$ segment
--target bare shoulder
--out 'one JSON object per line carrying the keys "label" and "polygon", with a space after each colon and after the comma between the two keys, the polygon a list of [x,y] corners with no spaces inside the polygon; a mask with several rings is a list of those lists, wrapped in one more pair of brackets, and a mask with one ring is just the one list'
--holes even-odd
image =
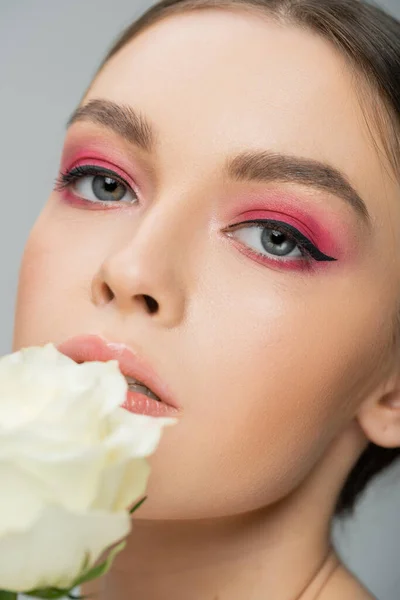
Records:
{"label": "bare shoulder", "polygon": [[328,583],[317,600],[338,600],[339,597],[342,600],[378,600],[361,582],[358,578],[348,570],[344,565],[340,565],[329,580]]}

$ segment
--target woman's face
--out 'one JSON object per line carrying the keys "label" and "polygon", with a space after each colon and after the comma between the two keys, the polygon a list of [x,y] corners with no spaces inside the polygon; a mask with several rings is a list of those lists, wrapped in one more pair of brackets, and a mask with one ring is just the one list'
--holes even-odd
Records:
{"label": "woman's face", "polygon": [[[128,108],[145,118],[154,130],[152,148],[144,146],[123,119],[99,108],[74,121],[67,133],[61,161],[62,174],[80,165],[76,180],[70,178],[63,190],[53,191],[31,233],[23,259],[17,305],[14,349],[49,342],[59,343],[72,336],[93,333],[127,345],[140,354],[167,384],[181,408],[178,426],[166,429],[159,449],[151,459],[152,469],[147,501],[141,510],[143,517],[193,517],[225,515],[255,509],[281,498],[303,480],[357,414],[357,409],[379,379],[379,366],[390,336],[399,282],[399,241],[393,233],[400,209],[396,199],[397,188],[372,142],[347,64],[326,41],[301,29],[279,26],[255,15],[216,9],[171,17],[148,29],[119,52],[97,77],[83,103],[96,99]],[[88,164],[111,170],[119,184],[84,171]],[[158,312],[150,311],[142,295],[151,296],[158,304]],[[369,221],[362,215],[360,196],[368,208]]]}

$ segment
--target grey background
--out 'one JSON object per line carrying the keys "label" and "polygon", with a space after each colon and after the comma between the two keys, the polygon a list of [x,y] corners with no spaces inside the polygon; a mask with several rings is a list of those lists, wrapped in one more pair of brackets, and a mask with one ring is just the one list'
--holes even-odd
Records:
{"label": "grey background", "polygon": [[[0,0],[0,63],[1,67],[0,90],[0,162],[1,166],[0,261],[2,292],[0,299],[0,355],[9,352],[11,347],[13,312],[19,264],[27,235],[49,193],[57,171],[64,132],[64,124],[70,113],[74,109],[104,53],[120,30],[152,2],[141,0]],[[347,564],[380,600],[400,600],[400,467],[394,467],[372,485],[360,504],[354,517],[334,526],[334,537],[338,551]],[[381,4],[400,17],[400,0],[381,0]]]}

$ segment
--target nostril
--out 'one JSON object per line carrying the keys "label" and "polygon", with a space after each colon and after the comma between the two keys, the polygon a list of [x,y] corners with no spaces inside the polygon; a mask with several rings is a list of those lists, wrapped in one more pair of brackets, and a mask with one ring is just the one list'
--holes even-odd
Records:
{"label": "nostril", "polygon": [[114,298],[115,296],[111,289],[107,284],[108,283],[103,282],[101,288],[102,286],[101,292],[102,296],[104,299],[105,303],[111,302]]}
{"label": "nostril", "polygon": [[97,306],[102,306],[106,305],[112,301],[115,296],[112,290],[107,283],[98,276],[93,279],[91,287],[91,299],[93,303]]}
{"label": "nostril", "polygon": [[157,312],[158,308],[158,303],[155,299],[150,296],[146,295],[143,295],[143,297],[149,309],[149,312],[153,314],[153,313]]}

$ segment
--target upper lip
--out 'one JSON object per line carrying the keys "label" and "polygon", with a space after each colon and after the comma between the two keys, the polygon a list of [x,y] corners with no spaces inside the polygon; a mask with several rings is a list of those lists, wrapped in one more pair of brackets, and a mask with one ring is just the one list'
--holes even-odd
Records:
{"label": "upper lip", "polygon": [[79,363],[87,361],[102,361],[117,360],[119,364],[119,369],[124,376],[130,377],[135,379],[142,383],[152,391],[162,402],[173,407],[178,408],[167,386],[144,360],[130,348],[124,344],[108,341],[98,335],[82,335],[70,338],[57,345],[58,351]]}

